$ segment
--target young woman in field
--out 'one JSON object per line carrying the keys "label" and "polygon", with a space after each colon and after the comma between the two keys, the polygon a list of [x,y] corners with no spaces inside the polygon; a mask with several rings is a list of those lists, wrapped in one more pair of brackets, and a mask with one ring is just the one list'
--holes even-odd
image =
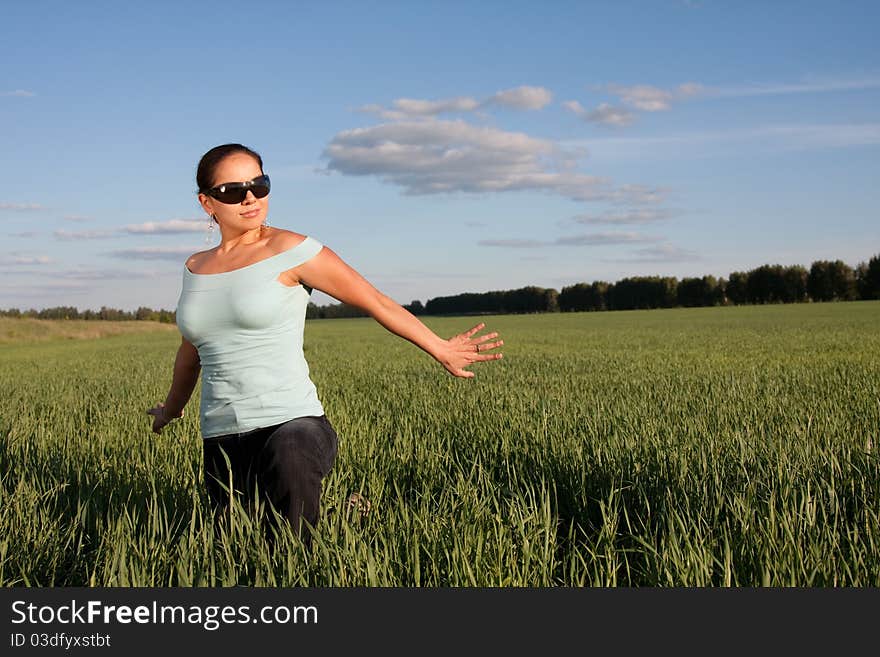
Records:
{"label": "young woman in field", "polygon": [[201,372],[200,427],[203,439],[205,484],[216,514],[229,504],[228,481],[248,506],[254,504],[253,487],[291,523],[294,532],[308,542],[311,535],[302,531],[302,518],[314,528],[318,519],[322,480],[329,472],[337,455],[338,437],[321,404],[302,351],[305,314],[311,290],[316,288],[343,302],[362,308],[386,329],[423,349],[455,377],[471,378],[475,374],[464,369],[475,362],[502,358],[500,352],[484,353],[503,345],[496,332],[477,337],[483,323],[449,339],[442,339],[401,306],[380,292],[329,248],[312,237],[267,225],[270,186],[260,155],[238,143],[214,147],[202,157],[197,169],[198,199],[213,223],[219,226],[221,240],[218,247],[192,255],[185,263],[176,320],[183,338],[175,359],[171,387],[165,401],[148,410],[156,433],[175,418],[181,417]]}

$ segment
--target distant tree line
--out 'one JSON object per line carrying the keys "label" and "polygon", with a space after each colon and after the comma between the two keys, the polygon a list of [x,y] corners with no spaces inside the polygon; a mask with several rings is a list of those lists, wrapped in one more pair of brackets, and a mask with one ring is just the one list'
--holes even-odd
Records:
{"label": "distant tree line", "polygon": [[[59,306],[38,310],[34,309],[22,310],[18,308],[0,309],[0,316],[13,317],[24,317],[42,319],[68,319],[130,321],[145,320],[176,324],[176,311],[164,310],[156,310],[146,307],[140,307],[135,312],[103,307],[98,311],[90,310],[79,311],[76,307]],[[343,303],[319,306],[310,302],[307,307],[306,318],[311,319],[354,317],[368,317],[367,313],[355,306]],[[415,314],[423,314],[423,306],[417,301],[405,307]]]}
{"label": "distant tree line", "polygon": [[356,306],[344,303],[334,304],[323,306],[319,306],[311,302],[307,304],[306,315],[306,319],[321,319],[342,318],[365,317],[369,316],[366,312]]}
{"label": "distant tree line", "polygon": [[[320,319],[341,318],[368,317],[369,314],[356,306],[345,303],[332,304],[323,306],[319,306],[313,303],[308,303],[306,311],[306,319]],[[424,314],[424,308],[419,300],[411,302],[403,307],[415,315],[420,315]]]}
{"label": "distant tree line", "polygon": [[[506,314],[549,312],[620,310],[681,307],[880,299],[880,254],[854,268],[839,260],[813,262],[809,270],[801,266],[764,265],[748,271],[731,273],[727,279],[710,276],[683,278],[651,276],[630,277],[611,283],[602,281],[577,283],[560,290],[531,286],[518,289],[480,293],[464,293],[452,296],[432,298],[424,305],[417,299],[403,307],[415,315]],[[79,311],[76,307],[62,306],[40,310],[0,309],[0,316],[49,319],[124,320],[147,320],[175,324],[176,312],[142,307],[133,312],[103,307],[98,311],[90,310]],[[309,302],[306,312],[306,319],[321,319],[369,316],[358,307],[343,303],[320,306]]]}
{"label": "distant tree line", "polygon": [[429,315],[460,314],[467,313],[486,314],[552,312],[559,310],[558,299],[560,294],[554,289],[529,286],[520,289],[479,293],[466,293],[453,296],[429,299],[424,308],[424,314]]}
{"label": "distant tree line", "polygon": [[128,321],[155,321],[172,324],[176,323],[176,312],[162,309],[156,310],[146,307],[141,307],[134,311],[126,311],[103,306],[97,311],[89,309],[81,311],[74,307],[62,306],[40,309],[39,311],[35,309],[23,310],[16,308],[0,309],[0,316],[13,317],[24,317],[42,319],[70,319],[93,320]]}
{"label": "distant tree line", "polygon": [[425,315],[454,314],[514,313],[619,310],[822,301],[880,299],[880,254],[853,268],[840,260],[814,262],[809,270],[801,266],[763,265],[749,271],[731,273],[727,279],[710,276],[678,278],[653,276],[628,277],[613,283],[603,281],[585,282],[563,287],[561,291],[536,287],[527,287],[515,290],[469,293],[431,299],[425,306]]}

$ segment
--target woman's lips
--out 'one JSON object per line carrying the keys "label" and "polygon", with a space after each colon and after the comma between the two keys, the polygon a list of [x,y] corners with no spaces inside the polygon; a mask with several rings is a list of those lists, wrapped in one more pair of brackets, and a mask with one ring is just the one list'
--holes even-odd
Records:
{"label": "woman's lips", "polygon": [[241,216],[247,218],[252,218],[258,215],[260,211],[261,210],[257,209],[246,213],[242,213]]}

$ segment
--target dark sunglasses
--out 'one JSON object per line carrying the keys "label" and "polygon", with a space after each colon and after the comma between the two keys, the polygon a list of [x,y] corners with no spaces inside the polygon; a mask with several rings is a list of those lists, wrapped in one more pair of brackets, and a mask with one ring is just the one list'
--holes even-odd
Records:
{"label": "dark sunglasses", "polygon": [[268,195],[270,191],[270,180],[268,175],[263,175],[249,181],[241,182],[231,182],[222,184],[202,192],[225,204],[240,204],[246,197],[248,191],[251,191],[256,198],[262,198]]}

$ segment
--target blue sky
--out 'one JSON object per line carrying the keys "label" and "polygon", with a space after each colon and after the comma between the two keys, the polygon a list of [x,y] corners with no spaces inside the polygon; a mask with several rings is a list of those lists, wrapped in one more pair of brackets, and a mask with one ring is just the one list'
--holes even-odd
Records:
{"label": "blue sky", "polygon": [[734,2],[657,0],[650,2],[124,3],[7,3],[0,31],[0,216],[2,227],[0,307],[176,308],[185,257],[215,245],[195,196],[195,166],[202,153],[220,143],[241,142],[260,152],[273,182],[268,223],[313,236],[330,247],[378,288],[402,304],[443,295],[536,285],[550,287],[636,275],[721,276],[765,263],[802,264],[839,257],[853,266],[880,252],[880,49],[876,36],[880,7],[876,2]]}

